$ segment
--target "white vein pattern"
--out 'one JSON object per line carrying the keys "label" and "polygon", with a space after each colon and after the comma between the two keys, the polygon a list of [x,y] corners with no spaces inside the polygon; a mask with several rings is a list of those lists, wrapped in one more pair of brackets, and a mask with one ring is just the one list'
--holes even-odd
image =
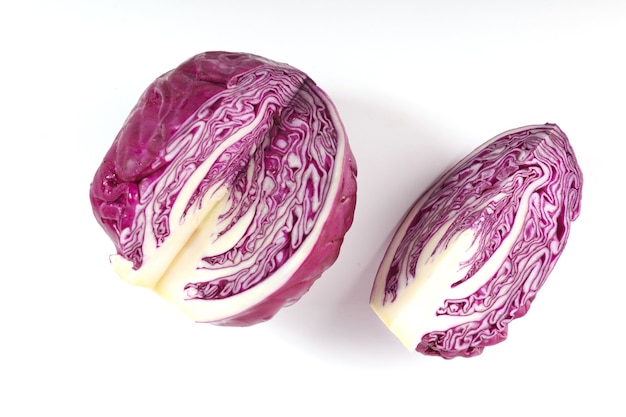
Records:
{"label": "white vein pattern", "polygon": [[524,315],[561,254],[568,237],[571,223],[579,214],[582,176],[567,138],[557,126],[548,124],[522,128],[507,132],[484,144],[446,173],[416,203],[396,234],[380,267],[372,293],[371,303],[374,309],[407,347],[423,353],[448,357],[477,355],[487,346],[506,339],[509,321]]}

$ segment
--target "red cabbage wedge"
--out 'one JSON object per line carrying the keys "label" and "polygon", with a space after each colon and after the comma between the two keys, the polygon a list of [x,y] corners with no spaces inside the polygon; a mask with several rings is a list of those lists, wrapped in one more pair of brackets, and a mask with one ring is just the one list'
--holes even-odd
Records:
{"label": "red cabbage wedge", "polygon": [[304,73],[290,66],[246,53],[208,52],[196,56],[158,78],[148,87],[132,110],[96,173],[90,189],[90,198],[96,219],[114,242],[117,252],[109,260],[124,281],[151,289],[180,308],[194,320],[222,325],[245,326],[268,320],[282,307],[298,300],[336,259],[345,234],[351,226],[356,202],[356,164],[336,108],[326,94]]}
{"label": "red cabbage wedge", "polygon": [[570,225],[579,215],[582,184],[582,174],[567,137],[555,124],[524,127],[506,132],[483,144],[441,176],[415,203],[399,226],[380,265],[371,293],[370,304],[379,317],[408,349],[445,358],[476,356],[487,346],[501,342],[506,338],[508,325],[511,321],[524,315],[563,251],[570,232]]}

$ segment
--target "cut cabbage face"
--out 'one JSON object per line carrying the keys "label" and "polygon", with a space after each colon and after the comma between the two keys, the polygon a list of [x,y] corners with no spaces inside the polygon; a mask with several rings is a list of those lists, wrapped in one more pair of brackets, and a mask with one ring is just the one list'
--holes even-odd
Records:
{"label": "cut cabbage face", "polygon": [[208,52],[196,56],[155,80],[138,100],[96,173],[89,193],[96,219],[114,242],[117,252],[110,257],[114,269],[125,281],[151,289],[179,307],[194,320],[224,325],[249,325],[270,319],[282,307],[298,300],[337,258],[345,234],[351,226],[356,202],[356,164],[336,108],[326,94],[304,73],[292,67],[249,54],[221,52]]}
{"label": "cut cabbage face", "polygon": [[524,315],[561,255],[569,235],[571,223],[579,216],[582,185],[582,174],[569,141],[565,134],[553,123],[520,128],[506,132],[485,143],[441,176],[414,204],[397,230],[380,265],[370,297],[371,307],[385,324],[408,349],[445,358],[479,355],[486,346],[503,341],[507,337],[508,325],[512,320]]}

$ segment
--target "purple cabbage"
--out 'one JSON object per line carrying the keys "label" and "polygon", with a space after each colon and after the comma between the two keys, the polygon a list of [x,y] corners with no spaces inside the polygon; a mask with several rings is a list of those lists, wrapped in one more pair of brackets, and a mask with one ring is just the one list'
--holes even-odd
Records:
{"label": "purple cabbage", "polygon": [[116,253],[110,257],[114,268],[125,281],[152,289],[179,307],[195,321],[224,325],[246,326],[270,319],[284,306],[296,302],[337,258],[344,236],[352,224],[356,200],[356,164],[337,111],[330,99],[306,74],[290,66],[246,53],[208,52],[196,56],[158,78],[148,87],[132,110],[96,173],[90,189],[90,199],[96,219],[115,244]]}
{"label": "purple cabbage", "polygon": [[511,321],[524,315],[561,255],[569,235],[571,223],[579,216],[583,178],[573,150],[565,134],[554,123],[520,128],[503,133],[479,147],[440,177],[415,203],[399,226],[380,265],[372,290],[370,304],[381,319],[406,347],[424,354],[446,358],[476,356],[486,347],[503,341],[507,336],[508,326]]}

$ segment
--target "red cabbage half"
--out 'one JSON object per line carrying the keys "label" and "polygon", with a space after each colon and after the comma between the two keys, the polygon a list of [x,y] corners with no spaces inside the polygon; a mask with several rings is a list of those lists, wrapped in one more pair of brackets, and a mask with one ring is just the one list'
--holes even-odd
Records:
{"label": "red cabbage half", "polygon": [[370,304],[381,319],[407,348],[429,355],[437,355],[446,358],[479,355],[486,346],[501,342],[506,338],[508,325],[511,321],[524,315],[563,251],[570,231],[571,222],[579,216],[582,185],[582,174],[566,135],[554,123],[520,128],[503,133],[482,145],[441,176],[414,204],[397,230],[381,263],[372,289]]}
{"label": "red cabbage half", "polygon": [[115,244],[118,253],[110,257],[113,267],[125,281],[152,289],[179,307],[196,321],[242,326],[268,320],[282,307],[298,300],[336,259],[345,234],[351,226],[356,202],[356,165],[337,111],[327,95],[304,73],[290,66],[245,53],[207,52],[196,56],[158,78],[145,91],[131,112],[96,173],[90,189],[90,198],[96,218]]}

